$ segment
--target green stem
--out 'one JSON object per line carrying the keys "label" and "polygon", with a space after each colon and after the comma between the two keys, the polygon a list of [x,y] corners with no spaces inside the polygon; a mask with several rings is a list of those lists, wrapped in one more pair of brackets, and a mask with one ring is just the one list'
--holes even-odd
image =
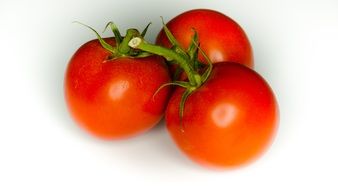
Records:
{"label": "green stem", "polygon": [[120,54],[125,55],[129,53],[130,49],[129,45],[128,44],[131,39],[135,37],[140,35],[138,31],[139,30],[133,29],[128,29],[126,35],[123,39],[121,43],[118,48],[119,53],[122,53]]}
{"label": "green stem", "polygon": [[151,44],[147,43],[146,41],[139,37],[135,37],[130,40],[129,45],[130,47],[139,49],[147,52],[165,57],[168,61],[175,60],[182,69],[184,70],[188,77],[191,86],[195,87],[199,87],[201,84],[201,76],[195,71],[194,70],[189,62],[190,60],[186,58],[180,54],[170,49],[164,47]]}

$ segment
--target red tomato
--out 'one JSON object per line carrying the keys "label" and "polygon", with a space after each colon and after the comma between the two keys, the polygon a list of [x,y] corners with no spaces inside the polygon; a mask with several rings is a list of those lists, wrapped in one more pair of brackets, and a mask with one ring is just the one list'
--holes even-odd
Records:
{"label": "red tomato", "polygon": [[[221,62],[228,61],[243,64],[253,69],[253,55],[251,46],[247,36],[243,30],[235,21],[221,13],[212,10],[202,9],[198,9],[196,10],[191,10],[183,13],[170,20],[166,25],[180,44],[186,49],[189,47],[193,33],[193,28],[197,31],[199,38],[200,46],[213,63],[216,62]],[[156,44],[170,48],[171,46],[163,30],[157,35]],[[202,62],[206,62],[200,53],[199,58]]]}
{"label": "red tomato", "polygon": [[234,63],[216,63],[209,79],[199,88],[190,95],[185,103],[183,118],[180,124],[179,111],[179,105],[184,89],[180,87],[176,89],[171,98],[167,107],[166,116],[166,121],[167,127],[172,137],[181,150],[185,153],[192,159],[204,165],[215,167],[230,168],[243,165],[253,160],[263,153],[270,144],[276,131],[279,117],[278,106],[276,100],[272,91],[266,82],[254,71],[242,65]]}
{"label": "red tomato", "polygon": [[[157,56],[151,56],[144,58],[136,58],[126,57],[112,58],[111,53],[103,48],[100,44],[98,40],[93,40],[80,47],[70,60],[65,77],[65,96],[68,107],[72,115],[79,124],[96,136],[107,139],[127,137],[144,131],[154,126],[162,118],[169,95],[169,89],[162,90],[153,97],[154,93],[161,85],[170,81],[169,73],[162,58]],[[115,45],[114,38],[106,39],[111,45]]]}

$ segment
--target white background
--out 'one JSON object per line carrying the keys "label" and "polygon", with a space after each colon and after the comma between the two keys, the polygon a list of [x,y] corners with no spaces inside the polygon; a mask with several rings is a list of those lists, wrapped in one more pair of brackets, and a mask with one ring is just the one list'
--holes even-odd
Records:
{"label": "white background", "polygon": [[[189,189],[338,189],[338,121],[338,65],[338,1],[334,0],[270,0],[240,1],[178,0],[162,1],[158,0],[128,1],[99,0],[55,1],[29,0],[25,1],[11,0],[0,0],[0,156],[0,189]],[[71,22],[76,20],[83,22],[101,31],[109,20],[117,23],[122,31],[130,27],[142,28],[150,21],[154,22],[148,35],[148,40],[153,41],[161,26],[159,16],[163,16],[167,20],[180,13],[194,8],[210,8],[223,12],[237,21],[247,33],[254,49],[256,69],[270,84],[274,90],[280,104],[281,118],[278,134],[271,148],[262,158],[247,167],[232,171],[215,171],[203,168],[187,159],[172,142],[163,124],[144,134],[128,140],[107,142],[96,139],[84,132],[71,119],[66,109],[63,97],[63,76],[68,60],[80,45],[95,37],[89,30]]]}

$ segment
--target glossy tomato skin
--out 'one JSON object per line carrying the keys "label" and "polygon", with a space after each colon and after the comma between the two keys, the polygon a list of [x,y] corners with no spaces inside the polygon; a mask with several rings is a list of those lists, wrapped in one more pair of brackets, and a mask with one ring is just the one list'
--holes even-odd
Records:
{"label": "glossy tomato skin", "polygon": [[[218,62],[223,62],[227,61],[239,63],[247,66],[253,68],[254,65],[252,49],[249,40],[244,31],[236,22],[227,16],[219,12],[206,9],[197,9],[185,12],[175,17],[166,24],[169,29],[177,40],[184,48],[188,48],[193,34],[193,28],[197,31],[199,38],[200,46],[213,63]],[[156,42],[158,44],[170,48],[171,45],[162,29],[157,37]],[[199,54],[199,58],[203,63],[205,60],[201,54]]]}
{"label": "glossy tomato skin", "polygon": [[[97,40],[92,40],[80,47],[70,60],[65,76],[65,98],[69,109],[72,115],[78,123],[94,135],[106,139],[112,139],[128,137],[138,134],[151,128],[160,120],[163,115],[167,101],[169,97],[169,89],[162,90],[157,95],[153,97],[154,92],[163,84],[170,81],[168,70],[162,58],[157,56],[151,56],[144,58],[136,58],[122,57],[111,60],[111,53],[104,49]],[[114,46],[115,43],[114,38],[104,39]]]}
{"label": "glossy tomato skin", "polygon": [[252,70],[244,66],[234,63],[216,63],[210,77],[207,82],[189,96],[185,104],[184,114],[181,125],[179,118],[179,103],[184,89],[177,87],[170,100],[166,112],[166,122],[168,130],[179,148],[192,159],[203,165],[218,168],[232,168],[244,165],[252,161],[264,152],[271,143],[277,128],[279,117],[278,106],[272,90],[262,77]]}

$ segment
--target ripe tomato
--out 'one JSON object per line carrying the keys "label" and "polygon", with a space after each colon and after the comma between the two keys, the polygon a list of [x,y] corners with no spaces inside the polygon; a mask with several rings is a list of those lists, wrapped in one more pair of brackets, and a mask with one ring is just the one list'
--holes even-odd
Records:
{"label": "ripe tomato", "polygon": [[[144,58],[118,57],[117,58],[111,57],[111,53],[102,47],[98,40],[92,40],[80,47],[70,60],[65,77],[65,96],[68,107],[72,115],[79,124],[96,136],[108,139],[126,137],[140,133],[154,126],[161,118],[165,109],[169,93],[168,89],[162,90],[153,97],[154,93],[161,85],[170,81],[168,70],[162,58],[158,56],[151,56]],[[116,44],[114,38],[104,39],[113,46]]]}
{"label": "ripe tomato", "polygon": [[266,82],[254,71],[242,65],[234,63],[216,63],[212,72],[208,80],[188,97],[185,103],[183,119],[180,121],[179,112],[179,105],[184,89],[180,87],[176,89],[169,101],[166,112],[166,122],[168,130],[176,143],[184,153],[185,153],[192,159],[204,165],[215,167],[230,168],[246,164],[259,156],[270,144],[274,136],[277,126],[279,116],[277,103],[272,91]]}
{"label": "ripe tomato", "polygon": [[[210,58],[211,62],[221,62],[228,61],[243,64],[253,69],[253,55],[251,46],[247,36],[243,30],[235,21],[221,13],[212,10],[202,9],[197,9],[185,12],[175,17],[166,24],[168,28],[183,48],[188,49],[193,33],[193,28],[197,31],[201,48],[206,54]],[[170,48],[171,44],[166,36],[164,31],[162,29],[156,40],[156,44]],[[205,63],[205,60],[201,54],[199,54],[199,60]]]}

